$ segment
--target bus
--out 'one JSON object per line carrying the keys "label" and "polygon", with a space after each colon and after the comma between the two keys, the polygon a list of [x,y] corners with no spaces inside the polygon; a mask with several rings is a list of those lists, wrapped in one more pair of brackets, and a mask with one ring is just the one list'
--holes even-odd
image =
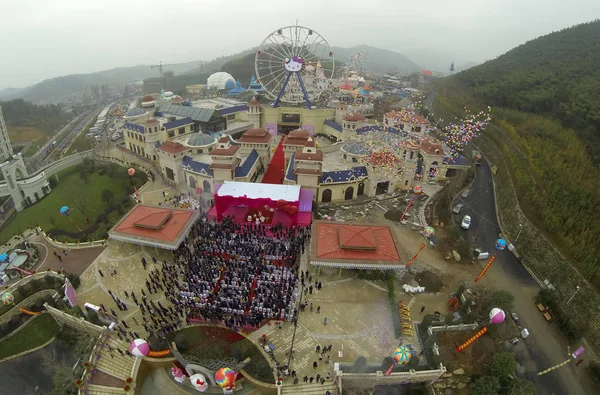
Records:
{"label": "bus", "polygon": [[480,152],[476,151],[473,151],[472,157],[474,161],[477,166],[481,165],[482,160],[482,156]]}

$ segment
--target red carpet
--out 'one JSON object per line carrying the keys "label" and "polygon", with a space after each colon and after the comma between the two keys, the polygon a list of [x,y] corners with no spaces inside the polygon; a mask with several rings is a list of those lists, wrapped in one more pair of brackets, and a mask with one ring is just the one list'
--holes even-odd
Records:
{"label": "red carpet", "polygon": [[284,171],[285,161],[285,157],[283,149],[283,138],[282,138],[272,158],[269,166],[262,180],[262,183],[269,184],[283,184]]}

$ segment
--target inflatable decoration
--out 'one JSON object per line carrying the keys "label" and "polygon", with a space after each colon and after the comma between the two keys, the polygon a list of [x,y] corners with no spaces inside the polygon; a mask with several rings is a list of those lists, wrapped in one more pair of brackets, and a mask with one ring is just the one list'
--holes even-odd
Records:
{"label": "inflatable decoration", "polygon": [[494,308],[489,312],[490,322],[492,324],[499,324],[503,322],[504,322],[506,316],[504,311],[498,308]]}
{"label": "inflatable decoration", "polygon": [[507,247],[507,243],[506,241],[502,239],[498,239],[495,243],[495,246],[496,250],[500,251],[505,249]]}
{"label": "inflatable decoration", "polygon": [[429,226],[427,226],[424,231],[426,237],[430,238],[431,237],[435,235],[435,229],[433,227]]}
{"label": "inflatable decoration", "polygon": [[226,367],[224,368],[219,368],[215,374],[215,380],[219,386],[225,389],[231,389],[234,385],[236,374],[232,369]]}
{"label": "inflatable decoration", "polygon": [[147,356],[150,350],[149,344],[144,340],[142,339],[136,339],[131,342],[130,347],[130,353],[136,357],[143,357]]}
{"label": "inflatable decoration", "polygon": [[190,377],[190,381],[194,387],[197,391],[202,392],[206,391],[208,387],[208,384],[205,377],[201,374],[195,374]]}
{"label": "inflatable decoration", "polygon": [[400,364],[404,364],[408,363],[411,357],[411,350],[407,347],[403,346],[399,346],[394,350],[393,354],[393,358],[396,363]]}
{"label": "inflatable decoration", "polygon": [[182,369],[176,366],[174,366],[171,368],[171,372],[175,380],[176,381],[181,384],[185,381],[186,377]]}
{"label": "inflatable decoration", "polygon": [[128,172],[128,175],[133,176],[134,176],[136,172],[134,168],[129,168],[127,172]]}
{"label": "inflatable decoration", "polygon": [[1,299],[3,304],[5,305],[9,305],[14,303],[14,297],[10,292],[6,292],[2,294]]}

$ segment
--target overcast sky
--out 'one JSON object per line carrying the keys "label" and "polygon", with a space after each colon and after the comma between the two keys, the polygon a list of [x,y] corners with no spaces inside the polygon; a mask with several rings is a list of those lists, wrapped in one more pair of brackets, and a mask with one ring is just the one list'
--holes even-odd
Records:
{"label": "overcast sky", "polygon": [[473,61],[478,62],[493,58],[522,43],[541,35],[600,17],[600,0],[436,0],[420,1],[380,0],[159,0],[0,0],[1,25],[0,88],[28,86],[47,78],[71,74],[92,72],[122,66],[157,63],[161,61],[172,63],[199,60],[209,60],[222,55],[229,55],[260,44],[269,33],[278,28],[298,23],[311,28],[323,35],[333,47],[366,44],[396,51],[408,55],[418,64],[434,69],[453,60],[458,65]]}

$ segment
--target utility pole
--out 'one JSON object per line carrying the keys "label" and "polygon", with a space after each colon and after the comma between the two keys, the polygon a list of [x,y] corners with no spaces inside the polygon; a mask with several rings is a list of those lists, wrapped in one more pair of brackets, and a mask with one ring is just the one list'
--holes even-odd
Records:
{"label": "utility pole", "polygon": [[579,288],[581,287],[577,286],[575,291],[573,295],[571,297],[567,302],[566,304],[568,305],[578,292],[581,289]]}

